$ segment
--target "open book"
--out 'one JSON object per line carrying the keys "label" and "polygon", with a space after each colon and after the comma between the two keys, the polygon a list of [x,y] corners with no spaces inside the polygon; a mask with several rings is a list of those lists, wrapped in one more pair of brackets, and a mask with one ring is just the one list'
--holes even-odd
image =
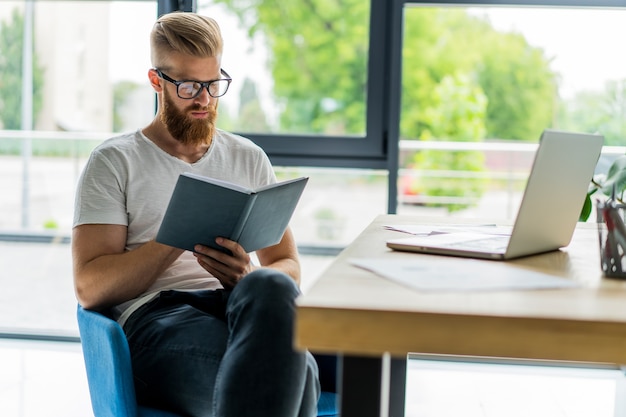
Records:
{"label": "open book", "polygon": [[156,238],[157,242],[192,251],[195,245],[200,244],[222,250],[215,242],[216,237],[221,236],[237,242],[248,252],[274,245],[280,242],[309,177],[304,177],[268,185],[255,190],[248,189],[231,183],[190,173],[180,174]]}

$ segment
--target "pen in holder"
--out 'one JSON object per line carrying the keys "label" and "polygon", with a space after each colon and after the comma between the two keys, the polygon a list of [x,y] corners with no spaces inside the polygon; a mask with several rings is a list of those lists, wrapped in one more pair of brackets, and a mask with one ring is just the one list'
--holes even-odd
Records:
{"label": "pen in holder", "polygon": [[618,203],[612,198],[606,202],[597,201],[597,220],[600,250],[601,266],[604,275],[608,277],[626,279],[626,227],[624,221],[624,217],[626,205]]}

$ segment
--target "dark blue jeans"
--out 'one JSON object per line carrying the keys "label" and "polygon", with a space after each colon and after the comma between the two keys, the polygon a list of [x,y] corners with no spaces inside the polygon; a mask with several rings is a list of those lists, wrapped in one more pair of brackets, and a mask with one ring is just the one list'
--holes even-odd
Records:
{"label": "dark blue jeans", "polygon": [[165,291],[156,299],[142,307],[131,315],[124,327],[130,346],[137,399],[139,404],[167,410],[187,416],[238,417],[254,416],[259,417],[315,417],[320,390],[317,365],[310,353],[293,349],[295,299],[300,292],[292,279],[284,274],[270,269],[260,269],[244,277],[232,291],[219,290],[187,292]]}

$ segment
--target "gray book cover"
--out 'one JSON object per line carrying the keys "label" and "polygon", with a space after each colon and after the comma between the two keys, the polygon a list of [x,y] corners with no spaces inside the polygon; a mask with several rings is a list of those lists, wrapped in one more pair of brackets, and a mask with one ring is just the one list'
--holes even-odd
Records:
{"label": "gray book cover", "polygon": [[308,176],[276,183],[253,190],[223,181],[188,173],[180,174],[156,238],[156,242],[192,251],[195,245],[200,244],[222,250],[215,242],[216,237],[221,236],[237,242],[249,253],[279,243],[287,227],[307,182]]}

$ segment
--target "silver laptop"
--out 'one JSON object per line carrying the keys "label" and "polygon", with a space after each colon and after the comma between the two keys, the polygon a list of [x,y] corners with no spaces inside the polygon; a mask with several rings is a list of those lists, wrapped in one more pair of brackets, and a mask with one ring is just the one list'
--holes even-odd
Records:
{"label": "silver laptop", "polygon": [[395,250],[501,260],[516,258],[556,250],[569,244],[581,211],[587,191],[603,146],[603,136],[599,135],[573,133],[551,130],[545,130],[542,134],[514,225],[509,234],[497,235],[490,233],[453,233],[428,236],[417,236],[388,240],[387,246]]}

